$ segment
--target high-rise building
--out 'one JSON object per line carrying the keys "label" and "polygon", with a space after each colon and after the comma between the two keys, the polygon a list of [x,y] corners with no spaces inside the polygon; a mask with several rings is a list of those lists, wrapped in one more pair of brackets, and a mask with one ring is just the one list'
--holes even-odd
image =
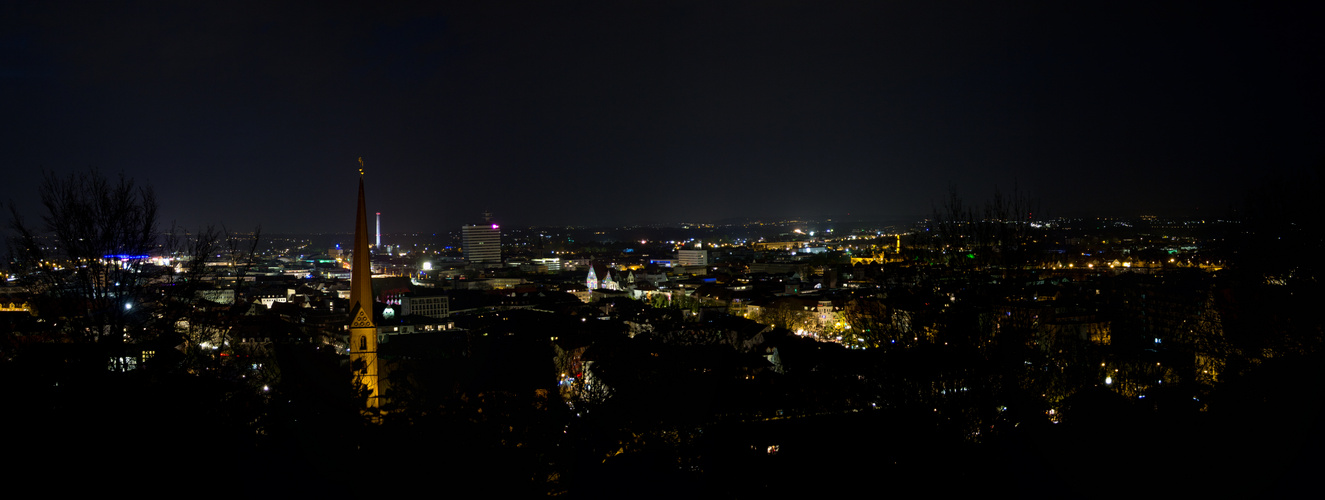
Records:
{"label": "high-rise building", "polygon": [[467,263],[501,263],[501,238],[499,225],[491,222],[491,214],[484,212],[485,223],[481,224],[462,226],[462,245],[464,257]]}

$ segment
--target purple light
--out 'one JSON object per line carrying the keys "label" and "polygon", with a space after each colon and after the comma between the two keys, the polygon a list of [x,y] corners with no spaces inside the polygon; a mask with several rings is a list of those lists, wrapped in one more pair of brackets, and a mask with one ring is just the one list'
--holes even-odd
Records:
{"label": "purple light", "polygon": [[492,229],[498,229],[499,226],[497,224],[493,224],[492,227]]}

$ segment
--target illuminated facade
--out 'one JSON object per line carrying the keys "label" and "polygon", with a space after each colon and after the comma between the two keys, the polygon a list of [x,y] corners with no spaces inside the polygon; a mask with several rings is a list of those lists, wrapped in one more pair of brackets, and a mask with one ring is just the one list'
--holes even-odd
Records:
{"label": "illuminated facade", "polygon": [[21,303],[13,301],[7,302],[0,302],[0,311],[11,312],[32,312],[31,306],[25,301]]}
{"label": "illuminated facade", "polygon": [[363,181],[361,176],[359,185],[357,213],[355,227],[354,250],[352,255],[350,300],[349,309],[351,319],[349,340],[351,361],[355,371],[355,380],[368,395],[367,404],[368,410],[379,408],[381,395],[378,373],[379,365],[377,355],[378,340],[371,279],[371,262]]}
{"label": "illuminated facade", "polygon": [[586,278],[586,288],[591,291],[600,289],[615,290],[619,290],[621,286],[612,278],[610,268],[603,267],[603,277],[599,278],[594,266],[591,265],[589,272]]}
{"label": "illuminated facade", "polygon": [[586,288],[591,291],[597,289],[599,285],[599,280],[596,271],[591,265],[588,274],[586,278]]}

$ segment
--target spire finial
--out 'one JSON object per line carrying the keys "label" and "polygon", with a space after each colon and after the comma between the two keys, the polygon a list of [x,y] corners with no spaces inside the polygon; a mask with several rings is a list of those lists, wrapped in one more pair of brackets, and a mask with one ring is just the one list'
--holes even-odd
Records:
{"label": "spire finial", "polygon": [[359,174],[362,176],[364,173],[363,169],[365,165],[364,162],[363,157],[359,157],[358,159],[360,166],[359,170]]}

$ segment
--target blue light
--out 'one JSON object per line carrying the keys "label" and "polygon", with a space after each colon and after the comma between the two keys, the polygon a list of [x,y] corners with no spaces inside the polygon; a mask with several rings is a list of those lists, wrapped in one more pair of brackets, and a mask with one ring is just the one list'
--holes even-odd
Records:
{"label": "blue light", "polygon": [[146,259],[151,257],[148,255],[141,255],[119,254],[114,254],[110,255],[105,255],[104,258],[109,259],[129,260]]}

